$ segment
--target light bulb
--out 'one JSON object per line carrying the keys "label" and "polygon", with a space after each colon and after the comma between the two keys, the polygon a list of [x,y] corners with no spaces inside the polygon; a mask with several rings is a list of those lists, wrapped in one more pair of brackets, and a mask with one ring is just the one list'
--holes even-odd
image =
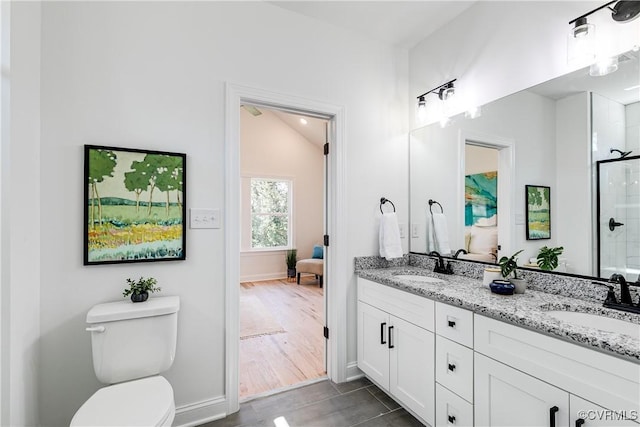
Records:
{"label": "light bulb", "polygon": [[588,24],[586,18],[582,18],[577,20],[574,27],[570,31],[567,38],[567,60],[569,65],[581,65],[585,62],[590,61],[595,57],[596,37],[595,25],[591,24]]}
{"label": "light bulb", "polygon": [[423,122],[426,118],[427,114],[425,96],[420,96],[419,99],[417,110],[417,115],[420,122]]}

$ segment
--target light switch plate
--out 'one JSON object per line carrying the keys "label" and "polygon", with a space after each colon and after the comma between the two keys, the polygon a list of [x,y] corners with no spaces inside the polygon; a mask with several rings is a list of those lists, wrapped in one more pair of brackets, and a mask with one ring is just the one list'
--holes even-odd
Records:
{"label": "light switch plate", "polygon": [[406,227],[404,223],[400,223],[399,226],[399,232],[400,238],[405,238],[406,236]]}
{"label": "light switch plate", "polygon": [[221,216],[220,209],[191,208],[190,211],[190,229],[216,229],[221,228]]}

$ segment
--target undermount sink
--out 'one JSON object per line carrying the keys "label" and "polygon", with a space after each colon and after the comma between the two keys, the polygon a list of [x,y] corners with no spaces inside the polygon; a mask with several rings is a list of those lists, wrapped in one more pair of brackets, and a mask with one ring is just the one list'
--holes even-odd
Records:
{"label": "undermount sink", "polygon": [[441,279],[426,276],[416,275],[395,275],[394,277],[398,279],[418,282],[425,283],[445,283],[445,281]]}
{"label": "undermount sink", "polygon": [[546,314],[562,321],[576,325],[597,329],[603,331],[628,335],[637,340],[640,339],[640,325],[618,319],[611,318],[594,314],[578,312],[557,310],[547,311]]}

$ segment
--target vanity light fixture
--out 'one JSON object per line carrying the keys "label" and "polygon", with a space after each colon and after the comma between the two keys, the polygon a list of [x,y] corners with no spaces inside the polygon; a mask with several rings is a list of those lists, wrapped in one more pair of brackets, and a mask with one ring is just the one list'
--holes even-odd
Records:
{"label": "vanity light fixture", "polygon": [[[568,25],[573,25],[568,35],[567,54],[567,58],[569,63],[580,61],[590,61],[596,58],[595,51],[595,25],[588,23],[587,18],[594,13],[605,8],[609,8],[613,20],[620,23],[628,22],[637,18],[640,14],[640,1],[613,0],[607,3],[570,21]],[[604,59],[598,58],[595,64],[591,65],[590,75],[595,76],[605,75],[617,70],[617,56],[615,59],[609,58]],[[615,3],[614,7],[609,7]]]}
{"label": "vanity light fixture", "polygon": [[441,101],[446,102],[452,98],[455,94],[455,90],[454,83],[457,79],[452,80],[440,85],[433,89],[422,94],[417,97],[418,101],[418,116],[422,121],[426,113],[426,96],[432,93],[437,94]]}

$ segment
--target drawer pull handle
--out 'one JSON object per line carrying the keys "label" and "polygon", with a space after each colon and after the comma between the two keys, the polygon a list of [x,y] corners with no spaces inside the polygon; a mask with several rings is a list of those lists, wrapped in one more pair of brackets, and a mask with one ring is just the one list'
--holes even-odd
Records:
{"label": "drawer pull handle", "polygon": [[448,416],[448,422],[451,424],[455,424],[456,419],[455,416],[449,415]]}
{"label": "drawer pull handle", "polygon": [[549,409],[550,423],[549,421],[550,427],[556,427],[556,414],[559,410],[560,409],[556,406],[554,406]]}
{"label": "drawer pull handle", "polygon": [[448,326],[452,328],[455,328],[456,324],[456,322],[454,321],[449,320],[448,322]]}
{"label": "drawer pull handle", "polygon": [[388,331],[388,348],[393,350],[394,346],[392,343],[392,331],[394,327],[395,326],[389,326]]}
{"label": "drawer pull handle", "polygon": [[454,370],[455,372],[456,366],[455,364],[448,364],[448,370],[453,372]]}
{"label": "drawer pull handle", "polygon": [[576,419],[575,423],[575,427],[581,427],[585,422],[585,420],[581,418],[577,418],[579,419]]}
{"label": "drawer pull handle", "polygon": [[386,344],[386,342],[384,339],[384,332],[386,324],[386,322],[383,322],[382,324],[381,322],[380,335],[381,344]]}

